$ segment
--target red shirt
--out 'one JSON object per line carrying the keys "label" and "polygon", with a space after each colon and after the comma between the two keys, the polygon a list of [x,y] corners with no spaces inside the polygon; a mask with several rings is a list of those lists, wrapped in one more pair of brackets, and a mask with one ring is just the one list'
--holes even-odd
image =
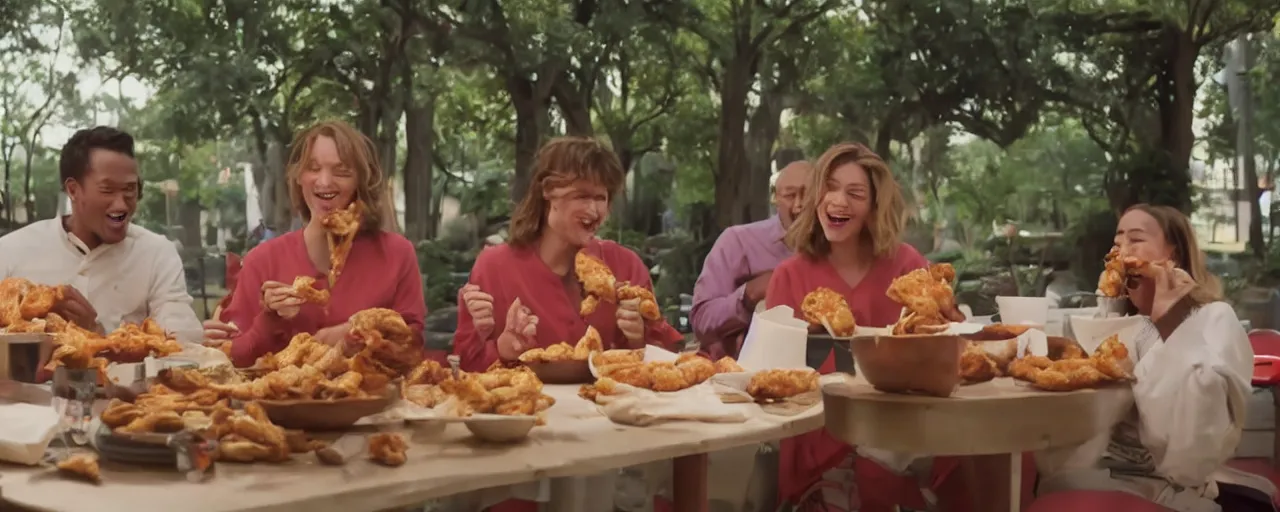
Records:
{"label": "red shirt", "polygon": [[403,235],[387,232],[363,233],[358,235],[353,243],[345,268],[332,289],[328,307],[305,303],[296,317],[286,320],[263,308],[261,288],[263,281],[276,281],[290,285],[298,275],[316,276],[316,288],[327,289],[327,275],[316,269],[307,253],[302,230],[297,230],[261,243],[245,256],[231,303],[221,317],[237,326],[240,332],[233,339],[231,357],[236,366],[252,366],[261,355],[283,349],[294,335],[301,332],[314,333],[320,329],[344,323],[356,312],[371,308],[386,308],[400,312],[421,343],[426,309],[421,278],[413,245]]}
{"label": "red shirt", "polygon": [[[477,258],[470,275],[470,282],[493,297],[495,325],[491,334],[483,340],[475,333],[469,312],[459,296],[458,326],[454,338],[454,353],[460,356],[460,369],[467,371],[483,371],[499,358],[496,343],[497,336],[504,331],[507,311],[517,297],[537,318],[537,347],[545,347],[561,342],[575,343],[585,334],[588,324],[599,330],[605,349],[628,347],[627,342],[616,321],[617,305],[602,301],[593,313],[584,319],[579,314],[579,299],[567,296],[562,277],[553,272],[541,259],[534,248],[516,248],[504,244],[484,249]],[[589,254],[599,257],[612,271],[619,282],[625,281],[653,290],[648,269],[636,253],[611,241],[597,240],[584,249]],[[647,343],[674,350],[682,336],[664,320],[647,322],[645,339]]]}

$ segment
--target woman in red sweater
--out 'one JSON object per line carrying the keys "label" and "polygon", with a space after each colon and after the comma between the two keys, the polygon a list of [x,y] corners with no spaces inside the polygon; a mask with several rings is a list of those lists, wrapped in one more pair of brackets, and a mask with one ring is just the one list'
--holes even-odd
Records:
{"label": "woman in red sweater", "polygon": [[[302,228],[262,243],[246,255],[231,302],[221,317],[233,326],[231,357],[236,366],[250,366],[263,354],[280,351],[297,332],[314,333],[318,341],[334,345],[345,342],[350,328],[347,321],[352,314],[368,308],[387,308],[399,312],[421,341],[426,310],[415,248],[406,238],[395,232],[394,214],[372,141],[345,123],[328,120],[306,130],[295,139],[287,166],[287,180],[293,208],[307,224]],[[329,213],[346,207],[358,199],[365,204],[361,226],[348,256],[345,268],[332,287],[327,307],[304,302],[292,292],[291,284],[297,276],[314,276],[316,288],[327,289],[327,273],[330,267],[330,251],[321,221]]]}
{"label": "woman in red sweater", "polygon": [[[885,326],[897,322],[902,306],[888,299],[885,292],[894,278],[929,264],[915,248],[899,240],[908,218],[906,204],[899,187],[884,160],[861,144],[839,144],[826,151],[815,164],[804,207],[786,235],[786,243],[797,253],[776,267],[766,294],[766,307],[789,306],[802,318],[800,306],[806,294],[821,286],[843,294],[860,326]],[[857,494],[840,492],[837,498],[825,499],[819,494],[809,501],[827,502],[819,505],[804,504],[805,510],[887,512],[899,504],[923,510],[915,480],[896,476],[872,461],[853,456],[852,447],[820,430],[782,441],[780,453],[779,484],[780,499],[795,503],[814,485],[824,481],[844,488],[856,482]],[[955,468],[955,460],[937,459],[934,465],[934,482],[938,482]],[[830,354],[819,370],[823,374],[834,371],[834,358]],[[853,469],[855,482],[848,481],[848,470]]]}
{"label": "woman in red sweater", "polygon": [[579,312],[584,293],[575,273],[575,257],[580,250],[600,259],[611,269],[618,282],[628,282],[652,290],[650,273],[638,255],[621,245],[595,237],[608,216],[613,196],[621,189],[625,175],[616,154],[592,138],[564,137],[551,140],[538,151],[530,187],[511,218],[509,242],[482,250],[473,267],[468,284],[459,293],[458,327],[454,337],[454,352],[459,355],[462,370],[483,371],[495,361],[514,362],[523,351],[564,341],[573,345],[591,325],[600,333],[605,348],[639,348],[649,343],[673,349],[682,336],[663,320],[645,321],[633,307],[601,301],[595,311],[584,318]]}

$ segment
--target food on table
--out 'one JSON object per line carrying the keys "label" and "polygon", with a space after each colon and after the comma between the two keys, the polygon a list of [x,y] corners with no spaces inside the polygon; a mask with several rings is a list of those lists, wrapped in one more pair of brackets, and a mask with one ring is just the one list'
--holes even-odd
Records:
{"label": "food on table", "polygon": [[334,211],[327,215],[321,222],[327,233],[327,239],[330,252],[330,269],[328,273],[328,283],[331,290],[344,268],[346,261],[360,227],[364,206],[363,202],[357,199],[345,208]]}
{"label": "food on table", "polygon": [[772,369],[758,372],[752,375],[745,391],[755,399],[765,401],[786,399],[801,394],[817,390],[819,374],[811,369]]}
{"label": "food on table", "polygon": [[363,341],[364,346],[359,353],[348,359],[339,347],[334,347],[318,342],[311,334],[301,333],[293,337],[286,348],[277,353],[269,353],[259,358],[253,369],[270,371],[288,368],[311,367],[322,372],[326,377],[334,378],[352,371],[361,375],[363,379],[361,386],[365,391],[379,392],[392,380],[408,373],[422,361],[423,355],[419,344],[415,342],[412,330],[400,314],[392,310],[380,308],[374,308],[357,312],[349,318],[351,335]]}
{"label": "food on table", "polygon": [[365,358],[380,365],[381,369],[391,369],[393,378],[407,374],[423,360],[421,341],[416,341],[412,330],[398,312],[383,308],[372,308],[357,312],[349,318],[351,334],[364,342],[365,346],[361,353]]}
{"label": "food on table", "polygon": [[975,341],[995,341],[1008,340],[1016,338],[1027,332],[1032,327],[1023,325],[1014,325],[998,323],[983,326],[979,332],[967,335],[964,338]]}
{"label": "food on table", "polygon": [[1137,276],[1149,263],[1132,256],[1121,256],[1117,247],[1113,249],[1106,255],[1104,270],[1099,279],[1098,290],[1102,296],[1116,298],[1126,295],[1128,281]]}
{"label": "food on table", "polygon": [[542,393],[543,383],[528,367],[506,368],[497,363],[482,373],[459,372],[456,377],[451,370],[434,361],[428,360],[422,363],[409,374],[402,386],[402,398],[421,407],[433,408],[449,416],[466,417],[476,414],[492,414],[514,416],[537,416],[539,426],[544,422],[543,413],[555,403],[554,398]]}
{"label": "food on table", "polygon": [[594,401],[598,395],[609,395],[616,394],[616,384],[624,384],[638,388],[661,392],[669,392],[683,390],[706,381],[712,376],[721,373],[729,373],[742,370],[733,359],[727,356],[716,363],[696,353],[685,353],[680,355],[676,361],[627,361],[595,366],[599,377],[594,384],[583,385],[578,394],[584,398]]}
{"label": "food on table", "polygon": [[524,352],[518,357],[521,363],[544,363],[566,361],[586,361],[591,353],[603,350],[603,344],[599,332],[592,326],[588,326],[586,331],[576,344],[571,346],[566,342],[561,342],[545,348],[534,348]]}
{"label": "food on table", "polygon": [[995,361],[980,344],[968,340],[965,348],[960,357],[960,375],[965,383],[970,384],[989,381],[1002,374],[999,367]]}
{"label": "food on table", "polygon": [[293,337],[288,345],[278,353],[268,353],[259,358],[255,365],[255,369],[269,371],[273,371],[285,368],[309,366],[319,370],[330,376],[339,375],[346,372],[349,368],[349,362],[338,348],[321,343],[308,333],[299,333]]}
{"label": "food on table", "polygon": [[234,411],[228,408],[218,407],[211,415],[211,425],[206,433],[206,438],[218,440],[216,460],[226,462],[286,462],[293,452],[289,442],[289,436],[284,429],[272,423],[266,413],[258,403],[250,402],[245,404],[243,411]]}
{"label": "food on table", "polygon": [[440,383],[452,377],[452,371],[433,360],[425,360],[407,376],[402,384],[402,398],[422,407],[432,408],[446,401],[449,396],[439,387]]}
{"label": "food on table", "polygon": [[140,324],[125,323],[106,337],[72,324],[67,324],[63,332],[55,335],[53,352],[46,368],[51,370],[60,365],[71,369],[83,369],[96,368],[102,371],[109,362],[140,362],[148,356],[163,357],[182,351],[182,346],[162,329],[154,320],[148,318]]}
{"label": "food on table", "polygon": [[950,284],[955,276],[954,269],[949,263],[931,265],[926,269],[917,269],[894,279],[886,293],[889,298],[905,307],[904,314],[891,329],[892,335],[917,334],[935,334],[945,331],[949,326],[949,322],[964,322],[964,316],[956,304],[954,294]]}
{"label": "food on table", "polygon": [[295,294],[305,302],[321,305],[327,305],[330,298],[330,294],[329,290],[322,290],[315,288],[316,278],[309,276],[297,276],[292,283],[292,288]]}
{"label": "food on table", "polygon": [[592,362],[596,367],[600,367],[610,365],[628,363],[639,363],[643,361],[645,349],[613,349],[595,353],[592,357]]}
{"label": "food on table", "polygon": [[50,286],[37,284],[22,278],[10,277],[0,280],[0,328],[11,333],[20,333],[59,332],[52,330],[47,330],[46,319],[57,302],[64,298],[65,286]]}
{"label": "food on table", "polygon": [[1064,351],[1063,358],[1055,361],[1043,356],[1026,356],[1010,362],[1008,372],[1013,378],[1029,382],[1036,388],[1048,391],[1071,391],[1095,387],[1108,383],[1133,380],[1132,366],[1127,347],[1119,341],[1118,335],[1112,335],[1104,341],[1090,357],[1069,357],[1077,354]]}
{"label": "food on table", "polygon": [[583,294],[583,299],[580,306],[580,315],[585,317],[593,313],[601,300],[612,303],[617,302],[616,279],[610,268],[601,260],[580,250],[575,257],[575,273],[582,286]]}
{"label": "food on table", "polygon": [[638,300],[638,310],[642,318],[649,321],[656,321],[662,318],[661,312],[653,292],[646,288],[625,281],[616,291],[616,296],[619,301]]}
{"label": "food on table", "polygon": [[369,459],[384,466],[397,467],[403,465],[407,460],[406,453],[408,446],[403,437],[395,433],[378,433],[369,436],[368,443]]}
{"label": "food on table", "polygon": [[77,453],[60,461],[56,464],[56,468],[59,474],[66,476],[83,480],[96,484],[101,483],[101,478],[97,455],[92,453]]}
{"label": "food on table", "polygon": [[805,295],[800,309],[810,325],[811,330],[820,332],[825,329],[824,325],[829,326],[834,336],[845,337],[852,336],[856,330],[856,323],[850,307],[842,295],[826,287],[820,287]]}

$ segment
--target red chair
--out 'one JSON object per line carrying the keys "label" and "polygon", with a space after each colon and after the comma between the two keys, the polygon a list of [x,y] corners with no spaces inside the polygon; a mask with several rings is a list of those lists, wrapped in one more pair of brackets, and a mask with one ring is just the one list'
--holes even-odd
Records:
{"label": "red chair", "polygon": [[1035,500],[1024,512],[1170,512],[1171,510],[1132,494],[1118,491],[1064,491],[1044,495]]}
{"label": "red chair", "polygon": [[1254,360],[1254,368],[1253,385],[1260,387],[1272,387],[1280,384],[1280,331],[1268,329],[1256,329],[1248,333],[1255,355]]}

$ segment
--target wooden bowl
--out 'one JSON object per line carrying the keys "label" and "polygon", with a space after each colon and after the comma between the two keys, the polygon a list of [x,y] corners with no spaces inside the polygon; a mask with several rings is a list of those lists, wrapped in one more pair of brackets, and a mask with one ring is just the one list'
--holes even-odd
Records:
{"label": "wooden bowl", "polygon": [[523,363],[545,384],[587,384],[595,381],[587,360],[569,360],[565,361],[530,363]]}
{"label": "wooden bowl", "polygon": [[394,395],[389,393],[383,396],[326,400],[258,400],[272,423],[284,428],[309,431],[326,430],[339,430],[349,428],[359,419],[383,411],[393,401]]}
{"label": "wooden bowl", "polygon": [[894,393],[918,393],[941,397],[949,397],[960,385],[960,356],[967,341],[958,335],[905,335],[901,336],[879,336],[872,338],[860,338],[852,340],[853,357],[867,381],[880,391]]}

